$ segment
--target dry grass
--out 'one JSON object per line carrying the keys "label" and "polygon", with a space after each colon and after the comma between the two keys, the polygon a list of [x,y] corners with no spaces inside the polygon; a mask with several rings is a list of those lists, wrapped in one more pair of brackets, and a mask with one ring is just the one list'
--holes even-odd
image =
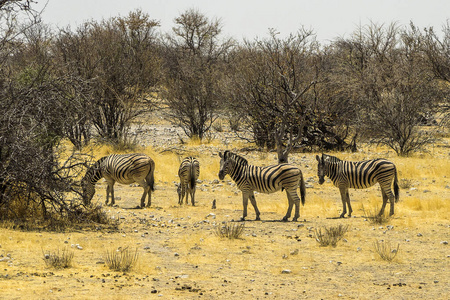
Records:
{"label": "dry grass", "polygon": [[375,241],[374,244],[374,248],[376,252],[383,260],[390,262],[392,262],[395,257],[397,256],[399,249],[400,244],[397,244],[397,247],[395,248],[392,247],[390,242],[388,241],[383,240],[379,241]]}
{"label": "dry grass", "polygon": [[[448,148],[439,148],[440,152],[429,155],[406,158],[398,158],[386,149],[371,147],[355,154],[334,153],[339,157],[354,160],[379,157],[386,157],[396,164],[401,178],[410,179],[412,186],[408,189],[402,189],[395,213],[388,226],[376,225],[366,221],[364,207],[374,208],[381,205],[381,193],[377,187],[350,191],[354,217],[336,220],[342,210],[339,192],[330,182],[320,186],[313,181],[314,188],[308,188],[305,206],[301,210],[300,222],[278,222],[286,213],[287,201],[285,192],[256,195],[262,222],[247,221],[242,223],[230,222],[242,216],[242,194],[235,195],[236,188],[227,184],[228,176],[221,188],[210,183],[217,178],[219,163],[218,155],[204,145],[188,146],[189,153],[198,157],[202,165],[201,178],[207,186],[199,186],[195,197],[199,205],[178,207],[176,191],[172,182],[177,180],[178,158],[184,156],[167,152],[161,153],[150,148],[140,150],[155,159],[157,188],[152,197],[152,208],[133,210],[143,190],[139,187],[117,184],[118,207],[108,207],[106,213],[117,221],[117,229],[104,228],[96,230],[49,233],[45,232],[21,231],[4,228],[0,231],[0,287],[5,298],[52,299],[66,298],[85,299],[111,298],[116,299],[156,297],[171,299],[230,299],[239,295],[244,299],[269,298],[274,299],[327,298],[406,298],[443,299],[448,293],[448,246],[440,242],[448,240],[448,226],[450,219],[450,203],[445,185],[450,185],[448,173]],[[74,249],[76,264],[70,268],[49,270],[41,261],[42,249],[63,249],[66,244],[81,244],[82,250]],[[132,249],[129,254],[139,253],[139,259],[127,273],[110,270],[105,261],[105,249],[116,249],[117,245],[125,245]],[[338,247],[317,247],[314,229],[336,227],[340,225],[349,227]],[[299,162],[306,179],[313,177],[317,181],[315,153],[305,154],[301,153],[290,156]],[[225,223],[246,225],[240,239],[219,238],[214,229]],[[401,242],[403,251],[388,264],[379,258],[374,241],[391,240],[392,246],[384,249],[391,256]],[[274,153],[245,153],[251,164],[268,165],[274,162]],[[99,182],[97,186],[98,199],[105,199],[105,183]],[[94,154],[99,157],[108,153],[101,148]],[[211,201],[217,199],[217,209],[211,211]],[[255,215],[249,203],[249,220]],[[399,289],[398,282],[407,283]]]}
{"label": "dry grass", "polygon": [[57,269],[68,268],[72,266],[73,256],[74,258],[74,252],[66,248],[61,251],[58,248],[58,250],[54,252],[48,251],[43,251],[43,255],[44,257],[43,259],[47,267],[51,267]]}
{"label": "dry grass", "polygon": [[134,252],[127,247],[124,248],[120,247],[114,250],[106,251],[105,259],[106,263],[110,270],[121,272],[127,272],[131,270],[135,265],[139,257],[137,247]]}
{"label": "dry grass", "polygon": [[[341,225],[335,226],[325,227],[317,229],[315,229],[315,238],[319,245],[323,247],[329,246],[336,247],[338,242],[342,239],[347,231],[348,231],[349,225],[345,225],[339,224]],[[322,231],[323,228],[323,233]]]}
{"label": "dry grass", "polygon": [[[386,211],[381,215],[379,215],[379,210],[378,206],[375,206],[366,210],[362,204],[363,216],[366,218],[373,224],[377,224],[382,225],[387,223],[390,221],[390,217],[388,216]],[[389,208],[389,202],[387,205],[387,211]]]}
{"label": "dry grass", "polygon": [[226,222],[226,223],[222,225],[218,225],[214,227],[214,231],[217,236],[221,238],[236,239],[242,238],[241,237],[245,227],[245,223],[239,223],[241,224],[236,223]]}

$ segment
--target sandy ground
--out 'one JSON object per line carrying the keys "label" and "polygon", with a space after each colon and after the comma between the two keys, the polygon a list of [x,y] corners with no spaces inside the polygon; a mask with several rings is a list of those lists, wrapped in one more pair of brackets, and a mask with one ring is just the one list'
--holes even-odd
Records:
{"label": "sandy ground", "polygon": [[[320,186],[310,179],[305,206],[301,208],[301,216],[298,222],[280,222],[287,207],[286,194],[256,195],[262,221],[246,221],[242,238],[233,240],[219,238],[213,229],[223,223],[239,219],[242,213],[241,195],[228,179],[224,182],[204,181],[199,185],[195,207],[188,205],[178,206],[176,190],[172,183],[159,183],[153,195],[152,208],[135,209],[143,189],[135,186],[116,185],[117,207],[106,208],[109,216],[120,223],[118,231],[100,225],[95,231],[71,231],[62,233],[24,232],[7,229],[0,229],[0,299],[153,299],[230,299],[238,297],[248,299],[448,299],[450,294],[450,236],[448,175],[439,179],[439,188],[428,191],[432,187],[422,185],[402,192],[401,201],[397,204],[395,217],[383,225],[372,224],[364,215],[362,208],[380,207],[381,197],[377,187],[351,192],[354,218],[336,219],[341,210],[339,192],[330,183]],[[106,251],[119,248],[137,249],[139,256],[136,266],[128,273],[110,271],[105,263]],[[349,225],[349,230],[336,247],[320,247],[314,237],[316,228],[341,225]],[[74,252],[73,267],[61,270],[51,269],[44,264],[43,252],[67,249]],[[395,247],[399,244],[399,253],[392,263],[383,261],[374,250],[374,241],[388,240]],[[315,176],[314,154],[299,155],[297,160],[302,160],[306,180]],[[94,201],[104,202],[106,183],[98,183]],[[249,207],[249,220],[254,218],[253,208]],[[217,209],[210,209],[214,198],[217,203]]]}
{"label": "sandy ground", "polygon": [[[337,219],[342,209],[339,192],[329,181],[321,186],[317,184],[315,154],[292,154],[289,159],[302,169],[307,185],[306,205],[301,208],[298,222],[280,222],[287,208],[286,193],[256,194],[262,221],[234,222],[242,216],[242,196],[227,176],[224,182],[217,181],[219,159],[216,152],[222,148],[232,149],[227,136],[214,146],[180,146],[175,127],[157,126],[151,130],[142,129],[146,135],[142,142],[143,146],[162,144],[158,151],[172,148],[179,156],[196,150],[201,160],[201,181],[196,192],[196,206],[186,205],[179,206],[175,184],[178,163],[164,153],[153,157],[158,167],[155,173],[156,187],[150,208],[136,209],[143,189],[134,185],[115,185],[116,207],[104,207],[112,222],[118,222],[118,231],[99,224],[96,230],[57,232],[34,231],[28,232],[0,228],[0,299],[236,299],[405,299],[450,299],[450,195],[449,151],[448,143],[429,154],[409,159],[401,159],[390,153],[367,152],[358,154],[357,158],[378,156],[392,158],[398,167],[401,179],[407,179],[408,186],[402,190],[394,218],[381,225],[372,223],[365,217],[367,211],[377,211],[381,204],[381,195],[378,187],[350,192],[354,212],[351,218]],[[105,262],[107,251],[114,251],[120,247],[138,252],[138,261],[132,270],[126,273],[110,271]],[[336,247],[320,247],[315,238],[315,230],[328,226],[348,225],[349,230]],[[73,266],[66,269],[53,269],[44,264],[44,252],[69,251],[74,253]],[[232,240],[220,238],[215,234],[215,228],[224,224],[246,224],[241,238]],[[389,241],[394,249],[399,245],[398,254],[392,262],[383,261],[376,252],[374,246],[375,241]],[[264,164],[268,161],[275,161],[274,154],[244,152],[250,163]],[[97,185],[93,203],[104,203],[106,184],[101,180]],[[250,205],[248,220],[256,218]],[[218,204],[216,209],[210,208],[213,200]],[[348,158],[355,154],[338,154]]]}

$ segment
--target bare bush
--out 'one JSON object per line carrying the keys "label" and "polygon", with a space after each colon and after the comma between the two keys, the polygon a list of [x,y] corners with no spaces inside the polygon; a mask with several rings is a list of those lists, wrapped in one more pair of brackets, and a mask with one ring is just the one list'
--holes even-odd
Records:
{"label": "bare bush", "polygon": [[399,245],[398,243],[396,248],[392,247],[389,241],[382,240],[380,241],[375,241],[374,244],[374,248],[375,250],[383,260],[390,262],[392,262],[395,257],[397,256],[399,249]]}
{"label": "bare bush", "polygon": [[214,227],[214,231],[217,236],[221,238],[235,239],[239,239],[241,236],[243,232],[245,227],[245,223],[238,224],[234,223],[230,223],[228,222],[223,225],[219,225]]}
{"label": "bare bush", "polygon": [[171,122],[181,127],[189,137],[203,139],[218,116],[218,112],[221,107],[222,85],[226,68],[226,56],[234,42],[230,39],[220,40],[222,29],[221,21],[217,19],[210,19],[198,11],[190,8],[174,20],[176,24],[173,28],[173,35],[167,35],[165,42],[165,51],[166,69],[164,98],[171,111],[166,112]]}
{"label": "bare bush", "polygon": [[336,247],[338,242],[342,239],[346,232],[348,231],[349,225],[345,225],[345,226],[341,224],[342,225],[326,227],[315,229],[315,238],[319,245],[323,247],[329,246]]}
{"label": "bare bush", "polygon": [[109,268],[114,271],[122,272],[126,272],[132,269],[137,261],[139,256],[136,248],[134,252],[127,247],[124,248],[120,247],[118,249],[109,251],[106,252],[106,263]]}
{"label": "bare bush", "polygon": [[433,113],[438,99],[443,99],[438,82],[434,80],[431,72],[421,51],[418,40],[405,33],[397,24],[393,23],[388,26],[373,24],[356,29],[351,39],[339,39],[335,44],[340,51],[340,61],[342,88],[349,91],[354,99],[353,103],[357,109],[361,136],[373,142],[388,146],[401,156],[406,156],[421,149],[434,141],[432,132],[428,128],[428,132],[419,128],[420,122],[424,115]]}
{"label": "bare bush", "polygon": [[363,213],[365,218],[369,220],[373,224],[377,224],[381,225],[386,224],[389,220],[390,222],[390,218],[387,214],[383,214],[381,215],[377,212],[379,211],[377,206],[374,207],[366,211],[363,205],[362,207]]}
{"label": "bare bush", "polygon": [[74,252],[67,249],[63,249],[61,253],[59,249],[58,250],[54,252],[48,251],[43,251],[44,261],[47,267],[51,267],[57,269],[59,269],[68,268],[72,266],[72,261],[74,256]]}
{"label": "bare bush", "polygon": [[402,189],[410,189],[413,185],[413,180],[407,178],[403,178],[399,180],[399,187]]}

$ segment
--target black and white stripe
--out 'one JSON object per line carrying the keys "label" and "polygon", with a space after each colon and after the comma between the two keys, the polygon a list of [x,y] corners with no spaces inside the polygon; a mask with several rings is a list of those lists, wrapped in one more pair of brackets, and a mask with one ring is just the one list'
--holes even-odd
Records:
{"label": "black and white stripe", "polygon": [[241,219],[244,220],[247,215],[247,206],[249,197],[255,210],[256,216],[256,220],[260,220],[260,213],[258,209],[254,195],[254,191],[265,193],[273,193],[280,190],[285,189],[289,203],[288,209],[286,214],[283,218],[284,221],[287,221],[291,214],[293,206],[295,205],[295,213],[293,221],[296,221],[300,215],[299,210],[300,199],[297,193],[297,188],[300,188],[301,198],[303,206],[305,202],[305,186],[302,173],[300,169],[290,164],[282,164],[264,167],[249,165],[246,159],[232,152],[226,151],[219,154],[221,158],[220,164],[219,179],[223,180],[225,175],[229,174],[236,184],[238,188],[242,191],[243,199],[243,215]]}
{"label": "black and white stripe", "polygon": [[200,166],[199,162],[196,158],[192,157],[185,157],[181,163],[179,169],[178,174],[180,181],[180,183],[177,190],[179,198],[179,205],[183,204],[183,200],[186,193],[186,204],[188,204],[188,200],[189,194],[191,197],[191,202],[194,207],[195,203],[196,182],[199,176],[200,172]]}
{"label": "black and white stripe", "polygon": [[135,182],[143,186],[144,192],[141,198],[141,207],[145,207],[145,199],[148,193],[148,206],[151,206],[151,193],[154,189],[154,177],[155,163],[151,158],[143,154],[134,153],[136,154],[114,154],[100,158],[95,164],[88,169],[82,180],[83,194],[83,200],[85,204],[89,204],[95,193],[95,183],[103,177],[107,182],[107,186],[106,205],[109,201],[109,195],[111,192],[111,205],[115,205],[114,192],[114,186],[115,182],[123,184],[130,184]]}
{"label": "black and white stripe", "polygon": [[[348,207],[348,216],[351,216],[352,210],[348,190],[349,188],[362,189],[368,188],[374,185],[378,182],[382,191],[383,203],[379,215],[383,215],[388,198],[390,203],[390,215],[394,215],[394,198],[396,203],[399,198],[399,191],[396,166],[391,162],[385,159],[376,159],[357,162],[343,161],[333,156],[322,154],[322,157],[316,156],[318,163],[318,168],[319,184],[323,184],[324,180],[324,176],[328,176],[335,186],[339,188],[343,205],[343,211],[339,217],[343,218],[347,212],[346,203]],[[391,187],[392,183],[394,188],[394,193],[392,193]]]}

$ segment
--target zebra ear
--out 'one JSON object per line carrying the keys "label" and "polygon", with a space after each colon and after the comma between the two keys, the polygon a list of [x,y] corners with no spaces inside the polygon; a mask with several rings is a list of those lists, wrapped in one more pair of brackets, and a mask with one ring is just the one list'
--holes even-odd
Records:
{"label": "zebra ear", "polygon": [[319,163],[321,161],[319,156],[317,155],[316,154],[316,159]]}
{"label": "zebra ear", "polygon": [[223,156],[222,152],[219,152],[219,157],[222,158],[223,158]]}

